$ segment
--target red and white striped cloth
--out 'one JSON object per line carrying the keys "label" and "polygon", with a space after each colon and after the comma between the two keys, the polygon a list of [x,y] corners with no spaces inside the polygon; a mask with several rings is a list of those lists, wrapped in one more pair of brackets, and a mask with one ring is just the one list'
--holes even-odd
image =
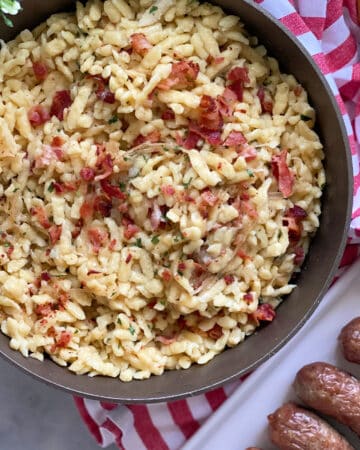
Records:
{"label": "red and white striped cloth", "polygon": [[[359,255],[360,231],[360,178],[359,155],[360,132],[360,1],[353,0],[254,0],[284,24],[298,38],[315,60],[324,74],[338,102],[345,123],[351,146],[355,183],[353,213],[348,245],[343,259],[342,266],[351,264]],[[238,381],[203,395],[176,402],[145,405],[115,405],[77,398],[75,401],[81,416],[100,446],[106,447],[112,443],[125,450],[166,450],[179,449],[199,428],[207,419],[232,393],[242,382]]]}

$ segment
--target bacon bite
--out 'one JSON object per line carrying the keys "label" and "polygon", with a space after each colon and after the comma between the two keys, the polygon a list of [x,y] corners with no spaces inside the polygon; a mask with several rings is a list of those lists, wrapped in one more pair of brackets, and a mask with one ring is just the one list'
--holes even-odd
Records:
{"label": "bacon bite", "polygon": [[280,154],[273,156],[272,161],[272,171],[274,176],[278,182],[279,190],[283,194],[284,198],[288,198],[292,195],[294,183],[294,176],[292,172],[289,168],[287,164],[287,154],[288,154],[287,150],[283,150]]}
{"label": "bacon bite", "polygon": [[193,86],[198,76],[200,69],[199,65],[192,61],[182,61],[173,63],[171,72],[168,78],[160,82],[156,87],[161,90],[180,89],[188,88]]}
{"label": "bacon bite", "polygon": [[148,51],[153,47],[143,33],[135,33],[130,36],[130,41],[132,48],[134,52],[142,56],[145,56]]}

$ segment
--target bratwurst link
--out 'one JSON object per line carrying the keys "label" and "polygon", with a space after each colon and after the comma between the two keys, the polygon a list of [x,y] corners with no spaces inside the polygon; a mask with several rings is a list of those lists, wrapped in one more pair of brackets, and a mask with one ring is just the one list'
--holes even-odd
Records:
{"label": "bratwurst link", "polygon": [[294,386],[297,395],[305,404],[318,411],[333,417],[340,422],[350,427],[356,433],[360,436],[360,384],[357,379],[345,372],[340,370],[334,366],[326,363],[318,362],[303,367],[298,373],[295,379]]}
{"label": "bratwurst link", "polygon": [[350,322],[343,328],[341,333],[339,337],[342,345],[343,351],[345,357],[348,361],[360,364],[360,317],[357,317]]}
{"label": "bratwurst link", "polygon": [[272,442],[281,450],[354,450],[354,448],[335,430],[328,424],[314,414],[292,403],[287,403],[272,414],[268,416],[270,427],[270,437]]}

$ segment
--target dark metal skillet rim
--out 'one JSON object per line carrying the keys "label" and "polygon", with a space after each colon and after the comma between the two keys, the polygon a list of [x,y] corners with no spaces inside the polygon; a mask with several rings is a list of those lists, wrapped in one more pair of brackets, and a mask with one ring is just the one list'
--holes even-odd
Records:
{"label": "dark metal skillet rim", "polygon": [[[18,352],[10,349],[8,336],[0,336],[0,355],[28,374],[50,385],[76,395],[110,402],[139,403],[148,403],[166,401],[171,401],[203,393],[221,386],[228,382],[232,381],[253,370],[276,353],[296,334],[309,318],[317,307],[332,281],[345,247],[347,238],[347,231],[350,225],[352,201],[353,183],[351,156],[347,134],[343,120],[334,97],[324,77],[310,55],[298,40],[278,21],[262,8],[249,0],[241,0],[240,2],[254,10],[254,13],[263,15],[278,28],[279,33],[284,35],[296,46],[300,56],[310,64],[324,88],[332,106],[332,114],[336,117],[341,133],[341,138],[346,158],[347,174],[347,188],[346,219],[340,217],[344,224],[343,234],[333,258],[333,262],[322,286],[318,292],[313,303],[302,316],[295,327],[282,338],[276,341],[272,349],[252,363],[247,365],[240,370],[235,368],[231,375],[225,376],[218,376],[215,381],[195,383],[195,386],[184,386],[179,393],[172,394],[168,388],[166,392],[159,391],[155,393],[148,389],[148,395],[136,395],[136,388],[139,382],[144,386],[152,380],[134,381],[126,384],[133,387],[131,395],[121,394],[123,383],[118,380],[110,378],[106,379],[107,383],[115,382],[118,384],[116,392],[104,393],[104,389],[97,388],[97,381],[103,380],[103,377],[90,378],[86,376],[79,376],[71,374],[66,368],[62,368],[49,360],[43,363],[27,360]],[[160,381],[167,376],[175,376],[177,385],[182,384],[182,371],[166,372],[159,377]],[[215,2],[225,9],[238,8],[237,14],[241,16],[241,5],[231,5],[232,1]],[[73,2],[69,1],[59,1],[55,0],[54,3],[68,5]],[[197,374],[196,365],[185,372],[193,371],[195,378]],[[71,381],[64,381],[63,378],[68,378],[70,374]],[[175,385],[174,380],[167,383],[163,384]],[[34,364],[36,364],[35,368],[27,367]],[[235,350],[225,350],[230,352]],[[52,14],[54,10],[48,14]]]}

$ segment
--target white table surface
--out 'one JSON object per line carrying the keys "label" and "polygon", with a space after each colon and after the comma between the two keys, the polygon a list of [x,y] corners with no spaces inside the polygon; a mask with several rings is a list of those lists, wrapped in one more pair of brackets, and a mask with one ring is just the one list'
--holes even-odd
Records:
{"label": "white table surface", "polygon": [[[0,450],[99,450],[100,448],[89,433],[80,418],[70,395],[50,387],[24,374],[18,369],[9,364],[0,357]],[[115,450],[116,446],[109,446],[108,450]]]}

